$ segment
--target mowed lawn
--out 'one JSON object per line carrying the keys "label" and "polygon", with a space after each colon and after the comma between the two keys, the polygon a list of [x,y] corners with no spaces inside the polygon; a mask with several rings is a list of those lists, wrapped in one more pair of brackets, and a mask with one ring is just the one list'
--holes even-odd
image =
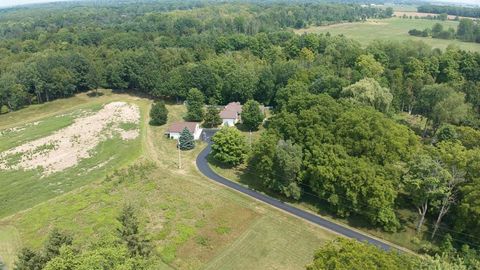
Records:
{"label": "mowed lawn", "polygon": [[421,30],[428,28],[432,28],[435,23],[441,23],[446,30],[450,27],[457,29],[458,22],[454,21],[444,21],[421,19],[413,19],[392,18],[388,19],[369,20],[365,22],[361,22],[337,24],[328,26],[312,27],[295,31],[299,34],[306,33],[329,33],[333,35],[343,35],[356,40],[364,46],[366,46],[375,40],[403,41],[407,40],[424,42],[433,48],[445,49],[451,44],[455,45],[464,50],[480,52],[480,44],[464,42],[456,40],[446,40],[409,36],[408,31],[415,28]]}
{"label": "mowed lawn", "polygon": [[[312,260],[314,251],[325,241],[335,238],[335,234],[286,214],[217,184],[202,176],[195,166],[195,158],[205,145],[200,142],[194,150],[181,153],[182,168],[178,168],[178,154],[175,141],[167,139],[164,134],[167,126],[152,127],[147,124],[149,118],[144,116],[142,133],[139,148],[141,153],[136,159],[118,166],[124,168],[112,173],[113,167],[96,178],[80,187],[24,210],[0,219],[0,258],[11,267],[17,251],[22,246],[40,247],[50,230],[56,226],[73,234],[77,247],[86,246],[104,237],[112,237],[118,224],[116,218],[125,203],[135,204],[145,229],[155,243],[158,259],[156,269],[301,269]],[[69,102],[71,106],[54,105],[69,112],[79,106],[90,106],[112,100],[132,101],[140,105],[143,113],[147,115],[151,101],[110,93],[95,100],[81,96],[57,102]],[[180,120],[185,113],[184,105],[169,105],[169,123]],[[37,114],[30,114],[31,119],[37,119]],[[41,109],[39,113],[50,114]]]}

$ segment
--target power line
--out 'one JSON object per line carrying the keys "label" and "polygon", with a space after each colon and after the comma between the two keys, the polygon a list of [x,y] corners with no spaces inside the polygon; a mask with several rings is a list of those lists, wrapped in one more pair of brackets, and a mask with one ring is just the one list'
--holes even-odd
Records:
{"label": "power line", "polygon": [[[479,236],[474,236],[474,235],[456,231],[442,226],[437,227],[444,231],[449,231],[458,234],[470,237],[474,239],[480,240]],[[332,204],[325,198],[323,198],[315,194],[302,190],[302,193],[310,195],[315,197],[330,204]],[[451,238],[458,241],[459,242],[470,244],[473,246],[480,247],[480,246],[477,245],[470,242],[456,238]],[[253,174],[255,172],[250,168],[246,168],[242,171]],[[336,196],[349,201],[352,200],[340,194],[333,194],[336,195]],[[313,190],[313,187],[307,184],[300,182],[296,183],[307,187],[308,187]],[[349,210],[356,211],[358,210],[348,205],[343,208],[345,208]],[[359,201],[356,202],[362,206],[369,207],[371,207],[370,206],[363,202]],[[434,226],[434,224],[424,220],[423,224],[427,225]],[[271,173],[275,176],[278,177],[279,175],[274,172]],[[423,231],[434,232],[429,230],[423,229]],[[442,235],[444,236],[447,234],[445,233]],[[276,191],[273,192],[277,193]],[[271,191],[273,190],[268,190]]]}

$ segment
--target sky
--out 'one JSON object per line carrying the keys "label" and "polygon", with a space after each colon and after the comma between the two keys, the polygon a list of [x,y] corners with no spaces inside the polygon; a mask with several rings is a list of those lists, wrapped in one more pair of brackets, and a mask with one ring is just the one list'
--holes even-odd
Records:
{"label": "sky", "polygon": [[[19,5],[25,4],[40,3],[53,2],[58,1],[60,0],[0,0],[0,7],[5,7]],[[451,2],[458,3],[475,4],[480,5],[480,0],[432,0],[432,2]]]}
{"label": "sky", "polygon": [[5,7],[19,5],[28,4],[39,3],[54,2],[59,0],[0,0],[0,7]]}

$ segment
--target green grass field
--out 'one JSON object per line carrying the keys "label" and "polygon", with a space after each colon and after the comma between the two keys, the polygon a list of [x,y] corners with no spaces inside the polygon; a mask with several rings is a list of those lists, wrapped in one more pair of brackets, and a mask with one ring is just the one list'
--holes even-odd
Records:
{"label": "green grass field", "polygon": [[333,35],[343,35],[356,40],[364,46],[375,40],[403,41],[407,40],[424,42],[433,48],[446,49],[450,44],[457,46],[461,49],[471,51],[480,52],[480,44],[474,43],[463,42],[456,40],[446,40],[409,36],[408,31],[415,28],[422,30],[426,28],[431,28],[434,24],[439,22],[443,24],[446,29],[450,27],[456,29],[458,24],[456,21],[449,21],[441,22],[436,20],[418,19],[411,19],[391,18],[380,20],[370,20],[366,22],[361,22],[337,24],[328,26],[312,27],[305,29],[296,30],[297,34],[308,33],[329,33]]}
{"label": "green grass field", "polygon": [[[117,225],[116,217],[125,203],[131,203],[137,206],[146,230],[156,244],[157,269],[302,269],[312,258],[314,251],[326,240],[333,239],[337,235],[281,212],[210,181],[202,176],[195,166],[195,158],[205,145],[200,144],[194,150],[182,153],[182,168],[178,169],[178,158],[175,141],[167,139],[164,134],[167,126],[149,127],[147,117],[143,117],[141,124],[141,137],[131,148],[110,142],[111,146],[105,146],[104,155],[92,157],[92,163],[81,163],[76,167],[61,173],[64,177],[70,177],[75,184],[62,186],[63,193],[53,193],[54,188],[45,184],[46,179],[25,178],[24,173],[12,174],[8,182],[18,184],[0,192],[2,199],[8,198],[9,206],[3,207],[3,215],[0,219],[0,258],[11,268],[17,251],[23,246],[39,247],[53,227],[58,227],[71,233],[74,237],[74,245],[81,247],[113,234]],[[43,121],[34,128],[26,128],[22,141],[51,133],[70,123],[71,119],[67,117],[58,121],[50,121],[51,117],[84,108],[95,108],[109,101],[124,101],[138,104],[143,116],[147,116],[151,101],[127,95],[120,95],[105,91],[105,95],[94,99],[82,94],[69,99],[59,100],[46,105],[33,106],[15,113],[0,116],[0,130],[38,121]],[[97,173],[92,172],[83,178],[74,175],[81,168],[92,166],[94,162],[106,159],[120,152],[124,156]],[[185,107],[181,105],[169,105],[169,122],[180,120],[185,113]],[[29,189],[23,182],[35,186]],[[15,143],[10,141],[6,149]],[[37,199],[32,201],[26,194]]]}
{"label": "green grass field", "polygon": [[[0,191],[0,217],[4,217],[14,213],[28,208],[64,193],[71,191],[105,175],[108,168],[116,168],[132,161],[141,155],[140,139],[125,141],[119,138],[115,138],[102,142],[96,146],[94,155],[90,158],[81,160],[77,166],[43,177],[41,170],[0,170],[0,176],[2,187]],[[0,142],[0,152],[50,134],[55,131],[72,124],[75,117],[82,112],[87,111],[93,112],[97,111],[102,107],[102,103],[94,103],[71,110],[38,121],[34,124],[24,124],[20,130],[6,133],[2,136]],[[0,128],[5,126],[0,120]],[[106,162],[103,166],[97,166]]]}

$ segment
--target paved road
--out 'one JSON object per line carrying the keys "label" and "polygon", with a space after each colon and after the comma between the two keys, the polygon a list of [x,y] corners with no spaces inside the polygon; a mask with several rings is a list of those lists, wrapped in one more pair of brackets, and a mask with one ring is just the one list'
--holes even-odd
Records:
{"label": "paved road", "polygon": [[223,177],[214,172],[209,166],[207,161],[207,157],[211,150],[211,144],[209,138],[216,132],[213,130],[204,130],[201,138],[208,142],[208,146],[199,154],[196,160],[196,164],[201,173],[210,179],[249,196],[303,219],[328,229],[344,236],[362,241],[366,241],[379,247],[385,250],[397,250],[396,248],[386,243],[380,241],[369,236],[332,222],[325,219],[317,215],[305,211],[268,196],[248,188]]}

